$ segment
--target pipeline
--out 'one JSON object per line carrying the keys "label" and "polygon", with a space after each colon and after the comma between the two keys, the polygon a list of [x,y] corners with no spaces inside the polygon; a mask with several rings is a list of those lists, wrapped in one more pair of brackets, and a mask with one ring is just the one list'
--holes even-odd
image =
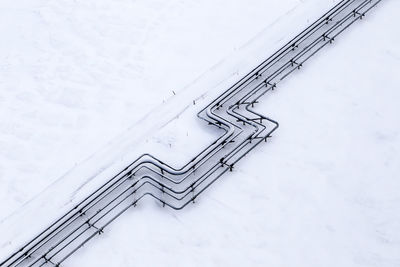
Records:
{"label": "pipeline", "polygon": [[224,174],[234,170],[235,165],[259,144],[268,140],[279,125],[277,121],[257,113],[252,109],[266,93],[275,90],[278,84],[295,71],[301,69],[304,63],[326,46],[333,43],[342,32],[359,20],[382,0],[342,0],[332,8],[250,72],[200,111],[197,116],[208,124],[224,131],[220,137],[180,168],[175,168],[149,154],[144,154],[130,164],[36,236],[17,251],[1,262],[0,266],[61,266],[74,253],[94,237],[103,233],[106,227],[127,210],[136,206],[138,202],[147,197],[153,198],[165,206],[178,210],[182,209],[190,203],[195,202],[196,198]]}

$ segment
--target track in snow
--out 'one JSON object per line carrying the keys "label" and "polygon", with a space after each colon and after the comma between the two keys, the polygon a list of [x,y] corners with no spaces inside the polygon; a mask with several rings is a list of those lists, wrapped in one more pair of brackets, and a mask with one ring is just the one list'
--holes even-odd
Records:
{"label": "track in snow", "polygon": [[198,114],[199,118],[214,126],[223,130],[225,133],[181,168],[177,169],[148,154],[144,154],[99,188],[37,236],[0,264],[0,266],[59,266],[77,250],[97,235],[102,233],[109,224],[131,207],[135,206],[144,196],[149,196],[174,209],[182,209],[197,198],[205,190],[225,173],[233,170],[235,164],[261,142],[266,141],[278,127],[278,122],[255,112],[251,109],[265,93],[275,89],[278,84],[296,70],[301,68],[306,61],[327,45],[333,42],[337,36],[377,5],[382,0],[343,0],[289,42],[207,106]]}

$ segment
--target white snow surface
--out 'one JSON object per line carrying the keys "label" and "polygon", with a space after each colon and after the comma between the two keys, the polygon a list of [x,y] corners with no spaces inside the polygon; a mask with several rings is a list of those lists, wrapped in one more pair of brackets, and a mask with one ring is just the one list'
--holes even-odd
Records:
{"label": "white snow surface", "polygon": [[[4,258],[140,154],[150,152],[178,167],[218,136],[219,132],[197,119],[195,113],[338,1],[299,0],[205,1],[183,0],[74,0],[22,0],[18,1],[2,0],[0,7],[0,260]],[[66,266],[377,266],[400,266],[400,106],[400,41],[396,11],[400,10],[400,1],[384,0],[376,9],[338,38],[337,42],[321,52],[256,106],[257,111],[279,121],[280,127],[268,144],[262,144],[239,163],[233,172],[225,175],[199,198],[196,203],[181,211],[166,210],[148,199],[116,220],[104,234],[90,242],[67,261]]]}

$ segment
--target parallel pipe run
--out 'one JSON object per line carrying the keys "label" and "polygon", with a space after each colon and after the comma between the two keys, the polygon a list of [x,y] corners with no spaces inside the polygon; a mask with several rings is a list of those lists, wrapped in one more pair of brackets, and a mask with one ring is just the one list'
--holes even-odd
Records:
{"label": "parallel pipe run", "polygon": [[255,104],[259,103],[259,99],[268,92],[275,89],[278,84],[294,71],[301,68],[306,61],[328,44],[332,43],[336,37],[362,17],[382,0],[343,0],[322,16],[298,35],[199,112],[197,116],[208,123],[224,131],[224,134],[182,167],[178,169],[172,167],[149,154],[144,154],[88,196],[77,205],[0,264],[0,266],[58,266],[95,236],[102,233],[109,224],[147,195],[167,206],[177,210],[184,208],[226,172],[234,169],[235,164],[259,144],[269,138],[279,125],[276,121],[257,113],[252,110]]}

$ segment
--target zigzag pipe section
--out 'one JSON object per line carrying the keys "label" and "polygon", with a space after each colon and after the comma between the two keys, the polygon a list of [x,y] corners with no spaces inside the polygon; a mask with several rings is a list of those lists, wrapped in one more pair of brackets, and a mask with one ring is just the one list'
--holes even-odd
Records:
{"label": "zigzag pipe section", "polygon": [[211,125],[225,131],[222,135],[181,168],[175,168],[149,154],[144,154],[87,197],[25,245],[2,262],[0,266],[59,266],[75,252],[90,240],[104,231],[106,227],[118,217],[145,197],[151,197],[168,207],[179,210],[191,203],[205,190],[225,173],[233,170],[235,164],[260,143],[266,141],[278,127],[278,122],[251,110],[264,94],[275,89],[278,84],[296,70],[300,69],[306,61],[327,45],[333,42],[337,36],[377,5],[382,0],[343,0],[326,13],[221,95],[198,113],[198,117]]}

